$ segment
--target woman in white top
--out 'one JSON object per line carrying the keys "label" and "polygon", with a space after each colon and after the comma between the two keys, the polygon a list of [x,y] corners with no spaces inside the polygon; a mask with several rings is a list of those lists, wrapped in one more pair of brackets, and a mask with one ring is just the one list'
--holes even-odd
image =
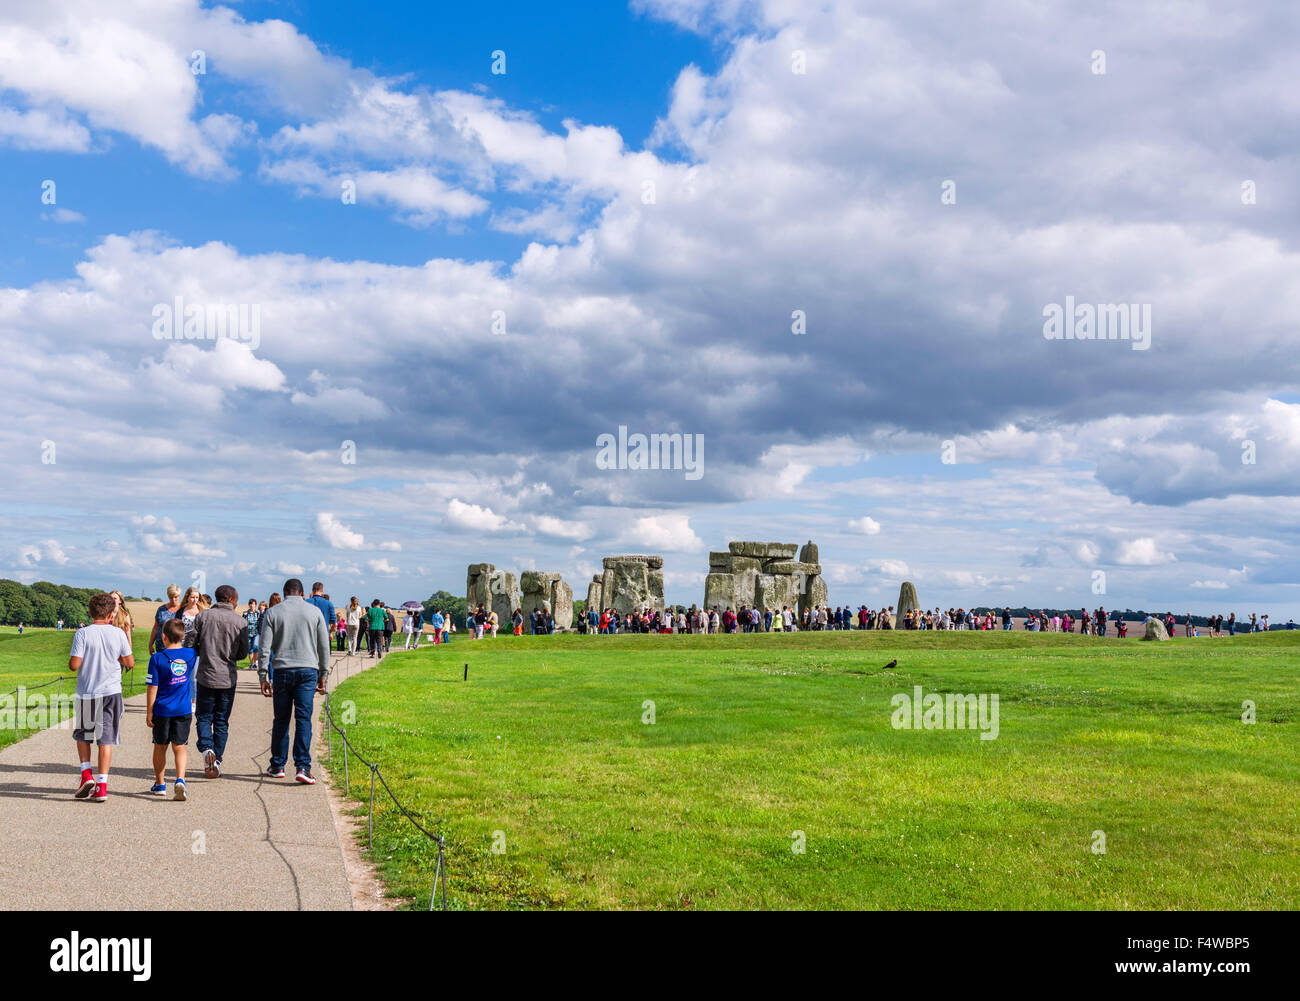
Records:
{"label": "woman in white top", "polygon": [[354,655],[357,651],[357,638],[362,611],[357,597],[353,596],[345,612],[348,652]]}

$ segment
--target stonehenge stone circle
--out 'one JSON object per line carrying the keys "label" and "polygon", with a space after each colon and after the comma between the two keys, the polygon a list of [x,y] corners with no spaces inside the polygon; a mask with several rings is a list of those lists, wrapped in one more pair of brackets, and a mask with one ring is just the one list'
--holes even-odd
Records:
{"label": "stonehenge stone circle", "polygon": [[569,630],[573,622],[572,588],[562,580],[561,574],[525,570],[518,580],[513,572],[497,571],[492,563],[469,564],[467,571],[467,603],[471,611],[481,604],[488,610],[496,612],[502,627],[507,627],[516,608],[521,609],[526,619],[534,609],[543,607],[553,615],[556,630]]}
{"label": "stonehenge stone circle", "polygon": [[605,557],[603,561],[603,573],[594,577],[588,588],[588,608],[600,609],[613,608],[623,615],[640,608],[649,607],[654,610],[664,611],[663,556],[629,554]]}
{"label": "stonehenge stone circle", "polygon": [[896,614],[900,619],[910,611],[919,608],[919,604],[915,587],[909,580],[902,583],[896,609]]}
{"label": "stonehenge stone circle", "polygon": [[795,543],[732,541],[726,551],[714,551],[709,553],[709,572],[705,579],[704,607],[724,609],[745,606],[778,610],[787,605],[801,613],[805,607],[827,605],[827,591],[815,544],[809,542],[801,548]]}

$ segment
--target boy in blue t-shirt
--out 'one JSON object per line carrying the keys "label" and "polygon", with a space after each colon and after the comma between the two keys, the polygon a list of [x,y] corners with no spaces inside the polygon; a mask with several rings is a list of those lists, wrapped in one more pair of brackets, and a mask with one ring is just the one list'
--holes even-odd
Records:
{"label": "boy in blue t-shirt", "polygon": [[172,746],[176,773],[174,799],[180,801],[188,799],[185,778],[196,672],[197,656],[195,649],[184,647],[185,627],[180,619],[171,619],[164,624],[162,631],[164,648],[151,656],[147,670],[147,702],[146,721],[153,731],[153,761],[155,781],[149,792],[159,796],[166,796],[165,770],[167,746]]}

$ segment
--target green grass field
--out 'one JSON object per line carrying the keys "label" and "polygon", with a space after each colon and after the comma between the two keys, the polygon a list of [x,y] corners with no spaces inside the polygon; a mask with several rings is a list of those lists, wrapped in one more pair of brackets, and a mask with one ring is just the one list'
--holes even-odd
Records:
{"label": "green grass field", "polygon": [[[485,640],[400,654],[343,684],[335,695],[335,712],[356,705],[349,736],[423,823],[447,836],[449,900],[460,908],[1296,908],[1300,901],[1300,633],[1148,643],[1049,634],[858,632],[718,637],[564,637]],[[897,730],[891,724],[891,697],[918,685],[933,693],[998,693],[1000,736],[986,742],[971,730]],[[427,908],[436,852],[379,793],[372,859],[392,893]],[[368,775],[352,761],[352,796],[369,793]],[[1254,726],[1242,721],[1245,700],[1257,706]],[[655,723],[643,723],[646,700],[654,702]],[[1105,833],[1105,854],[1093,852],[1097,830]],[[334,781],[344,780],[337,740]]]}
{"label": "green grass field", "polygon": [[[75,629],[69,628],[63,630],[26,628],[21,638],[15,627],[0,627],[0,697],[22,686],[32,690],[29,695],[51,696],[58,693],[69,694],[75,689],[74,675],[68,669],[68,660]],[[136,628],[133,634],[133,650],[136,660],[136,670],[124,678],[124,692],[129,695],[143,691],[144,670],[148,660],[146,652],[149,630]],[[0,731],[0,747],[7,746],[30,734],[31,730],[16,730],[4,726]],[[61,675],[65,677],[64,684],[44,685]]]}

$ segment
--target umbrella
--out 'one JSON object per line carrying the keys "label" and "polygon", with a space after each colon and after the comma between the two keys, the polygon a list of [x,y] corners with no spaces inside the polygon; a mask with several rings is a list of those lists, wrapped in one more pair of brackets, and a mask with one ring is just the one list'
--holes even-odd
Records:
{"label": "umbrella", "polygon": [[406,601],[401,607],[406,610],[415,611],[423,609],[423,605],[419,602],[415,601]]}

